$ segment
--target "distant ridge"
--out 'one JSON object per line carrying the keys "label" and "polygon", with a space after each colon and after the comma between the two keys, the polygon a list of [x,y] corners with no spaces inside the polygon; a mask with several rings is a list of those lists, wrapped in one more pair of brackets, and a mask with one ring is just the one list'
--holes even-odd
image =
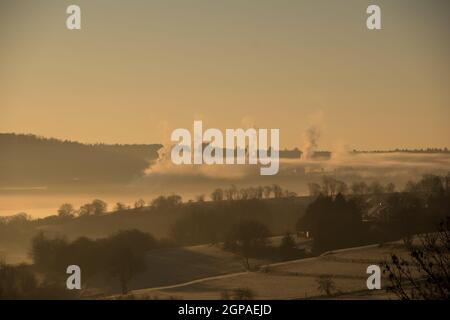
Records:
{"label": "distant ridge", "polygon": [[429,153],[433,154],[438,153],[450,153],[450,149],[449,151],[447,147],[443,148],[432,148],[412,149],[403,149],[383,150],[353,150],[352,153]]}
{"label": "distant ridge", "polygon": [[118,144],[111,145],[107,144],[84,144],[79,142],[43,137],[31,134],[0,133],[0,187],[16,187],[34,185],[46,186],[63,185],[75,186],[88,184],[92,185],[99,184],[122,184],[142,175],[151,162],[157,159],[159,149],[163,146],[159,144],[128,144],[124,145]]}

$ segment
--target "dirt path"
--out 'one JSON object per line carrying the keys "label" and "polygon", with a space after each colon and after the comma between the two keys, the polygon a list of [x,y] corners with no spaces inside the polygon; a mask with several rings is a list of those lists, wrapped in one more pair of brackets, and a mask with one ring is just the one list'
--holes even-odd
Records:
{"label": "dirt path", "polygon": [[135,290],[131,291],[131,294],[144,294],[149,292],[162,290],[171,289],[177,288],[200,283],[215,280],[224,279],[237,276],[244,275],[249,273],[247,270],[246,272],[242,272],[227,274],[215,276],[208,277],[195,280],[178,284],[165,286],[148,288]]}

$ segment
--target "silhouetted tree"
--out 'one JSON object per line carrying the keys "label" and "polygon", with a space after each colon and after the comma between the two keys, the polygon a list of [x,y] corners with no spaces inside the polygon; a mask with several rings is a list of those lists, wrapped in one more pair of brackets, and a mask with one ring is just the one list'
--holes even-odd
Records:
{"label": "silhouetted tree", "polygon": [[102,215],[101,214],[105,213],[107,209],[107,205],[104,201],[97,199],[96,199],[89,203],[84,205],[80,207],[79,212],[79,216]]}
{"label": "silhouetted tree", "polygon": [[38,280],[38,277],[34,273],[31,266],[26,264],[14,265],[10,265],[0,262],[0,300],[14,300],[61,299],[74,299],[78,297],[76,292],[67,290],[61,283],[50,283],[46,281]]}
{"label": "silhouetted tree", "polygon": [[415,193],[418,191],[416,183],[415,183],[411,180],[406,183],[404,188],[404,192]]}
{"label": "silhouetted tree", "polygon": [[137,199],[139,200],[135,201],[134,206],[135,209],[140,209],[144,208],[146,204],[144,200],[142,199]]}
{"label": "silhouetted tree", "polygon": [[[348,187],[346,183],[342,181],[338,180],[333,177],[329,176],[324,176],[322,179],[322,186],[319,191],[325,195],[333,197],[338,193],[342,194],[346,194],[348,191]],[[313,189],[317,190],[317,186],[312,185]]]}
{"label": "silhouetted tree", "polygon": [[344,195],[348,193],[348,186],[345,182],[341,181],[337,180],[339,181],[336,181],[336,191],[339,195],[340,194]]}
{"label": "silhouetted tree", "polygon": [[222,189],[220,188],[216,188],[211,194],[211,199],[214,201],[222,201],[224,198],[224,193]]}
{"label": "silhouetted tree", "polygon": [[317,183],[308,183],[309,195],[313,197],[316,197],[320,195],[321,191],[321,186]]}
{"label": "silhouetted tree", "polygon": [[272,191],[272,187],[270,186],[266,186],[262,187],[265,189],[263,189],[264,199],[265,197],[267,199],[271,197]]}
{"label": "silhouetted tree", "polygon": [[100,274],[103,275],[107,274],[119,280],[122,293],[126,294],[128,291],[129,281],[137,274],[145,270],[146,264],[145,258],[148,251],[157,247],[158,243],[151,235],[137,230],[127,230],[125,231],[120,231],[106,238],[101,238],[96,240],[92,240],[82,237],[72,242],[67,241],[63,238],[48,238],[42,232],[33,238],[31,252],[31,256],[37,269],[44,274],[46,278],[59,282],[67,276],[65,272],[68,265],[77,264],[83,271],[84,287],[93,276]]}
{"label": "silhouetted tree", "polygon": [[239,199],[242,200],[247,200],[249,197],[248,189],[244,188],[243,188],[239,190]]}
{"label": "silhouetted tree", "polygon": [[336,180],[333,178],[329,176],[324,176],[322,179],[322,184],[321,191],[324,195],[333,197],[336,193]]}
{"label": "silhouetted tree", "polygon": [[325,275],[321,275],[316,281],[318,285],[318,290],[327,296],[331,296],[333,293],[333,291],[337,291],[336,286],[331,276]]}
{"label": "silhouetted tree", "polygon": [[298,256],[298,249],[295,240],[291,234],[287,232],[283,237],[280,244],[279,248],[280,256],[282,260],[290,259],[294,258]]}
{"label": "silhouetted tree", "polygon": [[390,182],[392,183],[388,183],[385,188],[385,190],[387,193],[391,193],[395,192],[396,187],[394,183]]}
{"label": "silhouetted tree", "polygon": [[31,245],[30,255],[37,269],[47,273],[51,278],[60,277],[65,271],[68,265],[67,262],[67,258],[70,253],[68,249],[68,242],[65,238],[57,237],[51,239],[45,236],[43,232],[39,232],[32,240]]}
{"label": "silhouetted tree", "polygon": [[283,190],[279,185],[275,184],[272,185],[272,191],[275,199],[276,198],[281,198],[283,195]]}
{"label": "silhouetted tree", "polygon": [[421,235],[418,237],[420,244],[416,246],[410,246],[409,251],[410,255],[409,259],[399,257],[395,254],[391,255],[390,261],[383,263],[383,272],[388,274],[392,286],[388,289],[395,293],[400,299],[407,300],[417,299],[434,300],[450,300],[450,217],[447,217],[446,221],[442,223],[437,233],[430,233]]}
{"label": "silhouetted tree", "polygon": [[128,230],[126,231],[121,231],[105,239],[102,244],[107,258],[107,263],[108,269],[111,275],[119,280],[122,294],[127,294],[130,280],[137,274],[145,270],[146,264],[145,256],[148,251],[156,246],[156,241],[151,235],[135,230]]}
{"label": "silhouetted tree", "polygon": [[4,263],[0,263],[0,299],[23,299],[30,298],[33,294],[38,288],[38,282],[36,278],[30,270],[30,268],[23,264],[18,266],[14,266],[8,265]]}
{"label": "silhouetted tree", "polygon": [[205,195],[201,194],[202,195],[197,195],[196,198],[196,202],[200,202],[201,204],[201,202],[205,202]]}
{"label": "silhouetted tree", "polygon": [[231,292],[227,291],[222,292],[221,297],[222,300],[253,300],[255,296],[255,294],[251,289],[247,288],[238,288],[231,290]]}
{"label": "silhouetted tree", "polygon": [[175,195],[164,196],[160,196],[155,199],[154,198],[151,202],[151,206],[156,209],[168,209],[173,208],[180,205],[182,202],[182,197],[174,194]]}
{"label": "silhouetted tree", "polygon": [[375,195],[379,195],[385,192],[384,187],[377,181],[373,181],[369,186],[369,192]]}
{"label": "silhouetted tree", "polygon": [[93,210],[93,214],[95,215],[99,215],[105,213],[107,210],[107,203],[99,199],[96,199],[92,201]]}
{"label": "silhouetted tree", "polygon": [[117,202],[114,208],[115,211],[123,211],[129,209],[129,207],[125,204],[121,202]]}
{"label": "silhouetted tree", "polygon": [[363,230],[362,217],[362,211],[355,200],[346,200],[343,195],[339,194],[334,199],[330,196],[321,195],[312,202],[307,208],[304,216],[299,219],[297,223],[297,229],[300,231],[309,231],[314,239],[314,247],[317,251],[321,251],[351,246],[362,241]]}
{"label": "silhouetted tree", "polygon": [[258,186],[257,188],[256,195],[256,199],[262,199],[263,197],[264,191],[264,187],[262,186]]}
{"label": "silhouetted tree", "polygon": [[351,186],[352,193],[355,195],[362,195],[367,194],[369,188],[365,182],[353,182]]}
{"label": "silhouetted tree", "polygon": [[225,195],[225,199],[230,201],[231,200],[236,200],[238,196],[238,190],[236,186],[234,185],[233,184],[230,188],[226,189],[224,195]]}
{"label": "silhouetted tree", "polygon": [[74,217],[76,212],[72,204],[67,203],[63,203],[58,210],[58,216],[62,218],[72,218]]}
{"label": "silhouetted tree", "polygon": [[446,178],[439,176],[430,174],[422,175],[422,178],[417,182],[413,191],[419,194],[424,198],[433,197],[442,197],[445,193],[445,188]]}
{"label": "silhouetted tree", "polygon": [[260,253],[267,246],[270,233],[267,227],[263,224],[257,221],[249,220],[242,221],[232,227],[224,245],[224,248],[240,254],[243,256],[246,268],[250,270],[249,259],[250,256]]}
{"label": "silhouetted tree", "polygon": [[421,226],[421,222],[424,217],[424,207],[419,197],[411,193],[393,193],[388,198],[382,211],[383,218],[386,219],[388,231],[392,234],[394,234],[398,237],[409,237],[419,231]]}

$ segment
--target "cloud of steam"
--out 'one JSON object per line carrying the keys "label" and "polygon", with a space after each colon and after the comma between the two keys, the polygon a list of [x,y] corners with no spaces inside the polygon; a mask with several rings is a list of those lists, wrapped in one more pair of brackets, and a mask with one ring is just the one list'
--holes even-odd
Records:
{"label": "cloud of steam", "polygon": [[[280,159],[280,170],[277,175],[269,177],[260,176],[259,165],[174,165],[170,158],[171,147],[173,143],[166,139],[163,147],[159,152],[159,159],[148,169],[144,178],[135,182],[142,185],[157,186],[158,190],[178,190],[184,186],[187,193],[193,190],[204,192],[210,192],[212,188],[231,184],[242,185],[259,185],[277,183],[299,194],[306,194],[308,182],[320,182],[324,175],[329,175],[349,183],[363,180],[369,183],[374,180],[384,183],[393,182],[400,188],[409,180],[417,180],[424,174],[429,173],[443,175],[450,172],[450,154],[402,153],[382,153],[378,154],[368,153],[357,154],[350,152],[350,148],[344,143],[340,143],[331,150],[333,156],[328,160],[311,157],[319,148],[319,143],[323,130],[323,114],[319,112],[310,117],[309,126],[304,134],[303,155],[301,159]],[[246,119],[242,121],[254,124],[252,119]],[[165,137],[170,137],[170,133],[165,133]],[[163,127],[167,129],[167,124]]]}
{"label": "cloud of steam", "polygon": [[299,194],[308,194],[307,186],[309,182],[320,182],[323,176],[331,176],[349,183],[363,180],[368,183],[378,181],[385,184],[391,182],[395,183],[401,190],[408,180],[418,180],[423,174],[431,174],[446,175],[450,170],[450,154],[412,154],[406,153],[362,154],[346,153],[342,152],[338,157],[333,157],[329,160],[301,159],[280,159],[280,172],[274,176],[266,177],[260,176],[259,166],[249,165],[174,165],[170,160],[160,161],[150,168],[147,175],[141,183],[154,184],[156,180],[159,186],[163,187],[172,186],[173,191],[181,185],[188,185],[204,192],[210,192],[213,187],[232,184],[241,185],[260,185],[277,183]]}
{"label": "cloud of steam", "polygon": [[259,165],[197,165],[193,164],[189,165],[176,165],[171,160],[171,153],[172,145],[164,145],[159,151],[159,159],[145,171],[147,177],[150,178],[153,176],[168,176],[191,177],[189,178],[196,177],[215,178],[228,180],[241,179],[253,174],[258,175],[260,174]]}
{"label": "cloud of steam", "polygon": [[[145,173],[147,178],[158,176],[158,180],[163,176],[169,176],[173,177],[180,176],[192,178],[193,177],[215,178],[219,179],[230,180],[241,179],[245,177],[249,174],[260,174],[260,166],[240,165],[176,165],[171,160],[171,151],[174,144],[170,139],[170,133],[168,122],[165,121],[160,124],[160,130],[164,135],[163,146],[158,152],[158,158],[155,163],[148,168]],[[251,116],[246,116],[241,119],[241,126],[246,129],[251,128],[257,128],[255,121]],[[196,115],[194,119],[204,119],[204,115]],[[203,137],[197,137],[201,139]]]}
{"label": "cloud of steam", "polygon": [[312,113],[307,116],[308,127],[306,131],[304,132],[303,137],[303,143],[302,147],[303,155],[304,159],[311,159],[316,151],[318,151],[319,145],[319,141],[322,135],[324,124],[324,113],[320,109]]}
{"label": "cloud of steam", "polygon": [[303,147],[304,157],[307,159],[311,159],[315,151],[317,151],[318,147],[318,143],[321,135],[321,130],[317,127],[309,127],[304,134],[304,142]]}

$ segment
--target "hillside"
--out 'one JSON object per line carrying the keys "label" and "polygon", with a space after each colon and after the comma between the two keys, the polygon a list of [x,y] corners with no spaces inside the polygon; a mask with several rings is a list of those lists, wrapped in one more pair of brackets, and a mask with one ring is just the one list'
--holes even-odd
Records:
{"label": "hillside", "polygon": [[[389,254],[394,252],[399,255],[405,256],[406,252],[404,246],[401,242],[392,242],[382,246],[376,245],[339,250],[317,257],[271,264],[261,268],[259,272],[235,272],[224,275],[205,278],[169,286],[135,290],[131,293],[139,299],[156,298],[165,299],[169,298],[186,299],[221,299],[221,295],[226,291],[230,291],[239,288],[247,288],[254,292],[256,299],[288,299],[325,298],[318,288],[317,280],[322,276],[330,276],[335,284],[337,293],[334,298],[349,298],[353,299],[372,298],[396,298],[382,290],[374,292],[367,291],[366,282],[367,276],[366,271],[367,265],[378,264],[388,258]],[[387,287],[388,279],[382,277],[382,287]]]}
{"label": "hillside", "polygon": [[41,186],[50,187],[59,186],[66,186],[72,188],[82,187],[86,185],[99,185],[122,184],[142,175],[144,171],[148,166],[150,161],[155,160],[158,156],[157,152],[161,146],[157,144],[141,145],[126,145],[84,144],[77,142],[46,138],[32,135],[1,133],[0,138],[0,188],[21,188]]}
{"label": "hillside", "polygon": [[[258,201],[211,201],[200,203],[184,203],[176,207],[164,208],[156,208],[148,207],[111,212],[96,216],[79,217],[71,219],[61,219],[56,216],[51,216],[41,219],[27,221],[25,217],[17,216],[15,222],[11,224],[3,224],[0,217],[0,257],[11,263],[28,261],[28,254],[31,238],[41,231],[50,236],[64,236],[71,240],[81,237],[97,238],[104,237],[121,230],[137,229],[151,234],[160,239],[174,237],[173,231],[175,226],[181,235],[188,233],[190,229],[200,225],[203,232],[196,232],[194,238],[181,237],[177,239],[184,245],[211,243],[214,238],[223,236],[230,226],[241,218],[253,219],[270,226],[270,230],[273,235],[279,235],[293,229],[298,218],[304,214],[305,209],[311,200],[308,196],[299,198],[265,199]],[[216,235],[211,239],[211,234]]]}

